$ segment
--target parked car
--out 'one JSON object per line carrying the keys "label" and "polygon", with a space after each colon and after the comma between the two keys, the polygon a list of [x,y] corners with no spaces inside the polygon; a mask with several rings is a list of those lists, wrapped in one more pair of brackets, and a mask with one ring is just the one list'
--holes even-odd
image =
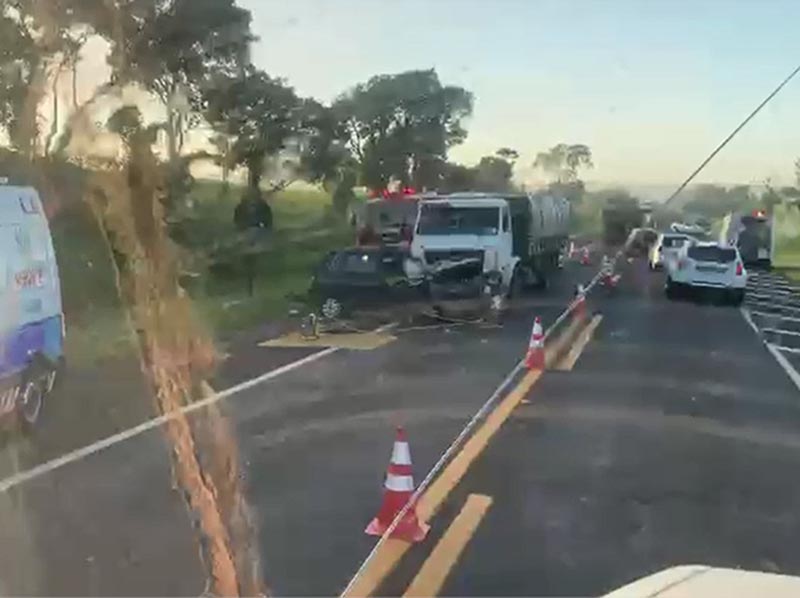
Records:
{"label": "parked car", "polygon": [[669,300],[689,291],[709,291],[722,292],[727,299],[736,305],[741,304],[744,298],[747,281],[747,273],[738,249],[734,247],[722,246],[716,243],[696,243],[685,246],[680,252],[676,260],[668,265],[668,276],[666,282],[666,294]]}
{"label": "parked car", "polygon": [[650,251],[649,262],[650,269],[654,270],[660,269],[675,259],[683,246],[691,243],[695,240],[688,235],[675,233],[661,233]]}
{"label": "parked car", "polygon": [[329,253],[318,267],[312,280],[311,292],[320,307],[322,316],[331,319],[341,317],[354,309],[386,306],[395,303],[401,303],[422,297],[422,285],[412,285],[404,273],[404,262],[408,253],[399,248],[376,246],[351,248]]}

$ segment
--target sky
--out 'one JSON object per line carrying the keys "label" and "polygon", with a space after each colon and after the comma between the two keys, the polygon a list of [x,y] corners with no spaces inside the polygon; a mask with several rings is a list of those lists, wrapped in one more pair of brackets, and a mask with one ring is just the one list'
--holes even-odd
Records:
{"label": "sky", "polygon": [[[348,88],[377,74],[434,67],[443,83],[459,85],[473,92],[476,100],[466,143],[451,150],[451,158],[469,164],[504,145],[521,152],[516,178],[535,182],[540,175],[529,168],[537,152],[561,142],[589,144],[596,167],[584,176],[589,182],[666,185],[682,181],[713,149],[800,61],[800,3],[795,0],[555,0],[238,0],[253,16],[252,29],[259,38],[251,52],[254,63],[272,75],[286,78],[299,92],[328,102]],[[696,179],[701,182],[758,184],[769,178],[775,184],[794,183],[794,160],[800,156],[800,78],[799,74]]]}

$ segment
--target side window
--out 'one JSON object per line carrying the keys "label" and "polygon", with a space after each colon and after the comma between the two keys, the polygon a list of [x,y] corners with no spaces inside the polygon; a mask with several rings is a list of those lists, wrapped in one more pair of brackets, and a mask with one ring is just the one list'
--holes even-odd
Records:
{"label": "side window", "polygon": [[510,227],[509,214],[508,208],[504,208],[502,214],[502,229],[504,232],[508,232]]}
{"label": "side window", "polygon": [[324,264],[324,269],[330,272],[333,272],[341,270],[343,259],[343,254],[338,252],[332,252],[328,257]]}

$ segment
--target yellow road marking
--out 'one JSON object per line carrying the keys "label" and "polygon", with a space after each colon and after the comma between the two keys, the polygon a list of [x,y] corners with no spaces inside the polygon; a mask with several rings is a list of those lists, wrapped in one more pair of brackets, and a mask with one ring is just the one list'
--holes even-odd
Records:
{"label": "yellow road marking", "polygon": [[571,371],[585,347],[591,339],[594,332],[602,320],[602,315],[595,315],[586,328],[583,329],[571,347],[569,351],[556,365],[554,369],[564,371]]}
{"label": "yellow road marking", "polygon": [[306,338],[296,331],[283,336],[258,343],[262,347],[287,347],[291,348],[304,347],[335,347],[354,350],[370,350],[378,348],[397,339],[391,334],[380,332],[346,333],[323,333],[317,338]]}
{"label": "yellow road marking", "polygon": [[581,327],[585,325],[585,318],[575,318],[560,335],[548,344],[546,344],[545,353],[545,364],[549,367],[561,360],[565,350],[574,340]]}
{"label": "yellow road marking", "polygon": [[492,503],[492,497],[470,493],[464,506],[440,540],[407,589],[404,596],[409,597],[432,597],[437,595],[450,572],[479,525]]}
{"label": "yellow road marking", "polygon": [[[428,522],[433,516],[451,491],[463,477],[472,463],[482,452],[490,440],[540,377],[543,372],[534,370],[527,373],[518,384],[491,413],[481,427],[465,444],[461,450],[418,501],[417,514],[421,521]],[[371,595],[385,578],[393,569],[412,544],[400,540],[390,539],[382,545],[363,573],[355,581],[345,597],[365,597]]]}

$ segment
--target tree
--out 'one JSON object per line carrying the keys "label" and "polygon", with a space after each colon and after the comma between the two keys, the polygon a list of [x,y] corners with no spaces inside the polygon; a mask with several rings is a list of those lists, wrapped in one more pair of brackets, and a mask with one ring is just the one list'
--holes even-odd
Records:
{"label": "tree", "polygon": [[507,147],[501,147],[496,151],[496,155],[501,158],[513,164],[519,157],[519,153],[515,150],[511,148]]}
{"label": "tree", "polygon": [[549,186],[550,190],[555,193],[563,196],[573,202],[581,201],[585,192],[585,185],[579,177],[579,170],[593,167],[592,155],[589,147],[582,144],[566,144],[560,143],[544,152],[539,152],[532,166],[550,174],[553,178]]}
{"label": "tree", "polygon": [[540,169],[554,177],[554,182],[563,183],[571,183],[578,180],[579,170],[593,167],[591,150],[588,146],[581,144],[566,144],[560,143],[544,152],[539,152],[533,164],[534,168]]}
{"label": "tree", "polygon": [[[230,164],[243,166],[248,170],[250,185],[255,188],[260,184],[268,159],[275,158],[285,149],[290,140],[298,137],[301,128],[302,104],[292,88],[285,84],[283,80],[271,77],[262,71],[249,66],[244,75],[217,80],[217,85],[206,90],[205,97],[207,119],[219,134],[230,138]],[[281,189],[291,182],[291,178],[284,178],[273,185],[270,192]]]}
{"label": "tree", "polygon": [[333,109],[343,124],[349,149],[359,164],[362,184],[375,188],[383,188],[393,179],[418,188],[435,187],[440,183],[448,149],[464,140],[467,134],[462,122],[472,113],[473,95],[462,88],[454,86],[443,86],[434,70],[423,70],[376,76],[346,92],[335,102]]}
{"label": "tree", "polygon": [[439,190],[446,193],[472,190],[476,188],[476,169],[460,164],[450,162],[446,162],[443,167],[441,182]]}
{"label": "tree", "polygon": [[511,181],[513,173],[513,164],[510,162],[498,156],[483,156],[475,169],[474,186],[477,191],[506,191],[512,189]]}
{"label": "tree", "polygon": [[[0,96],[0,125],[5,131],[13,147],[29,159],[33,157],[39,144],[39,132],[38,112],[40,104],[50,90],[55,90],[62,70],[76,62],[81,48],[86,39],[86,31],[82,21],[83,9],[80,0],[0,0]],[[53,93],[53,113],[51,117],[51,131],[43,146],[46,152],[57,131],[59,104],[57,94]],[[93,6],[97,0],[86,0],[83,7]]]}

